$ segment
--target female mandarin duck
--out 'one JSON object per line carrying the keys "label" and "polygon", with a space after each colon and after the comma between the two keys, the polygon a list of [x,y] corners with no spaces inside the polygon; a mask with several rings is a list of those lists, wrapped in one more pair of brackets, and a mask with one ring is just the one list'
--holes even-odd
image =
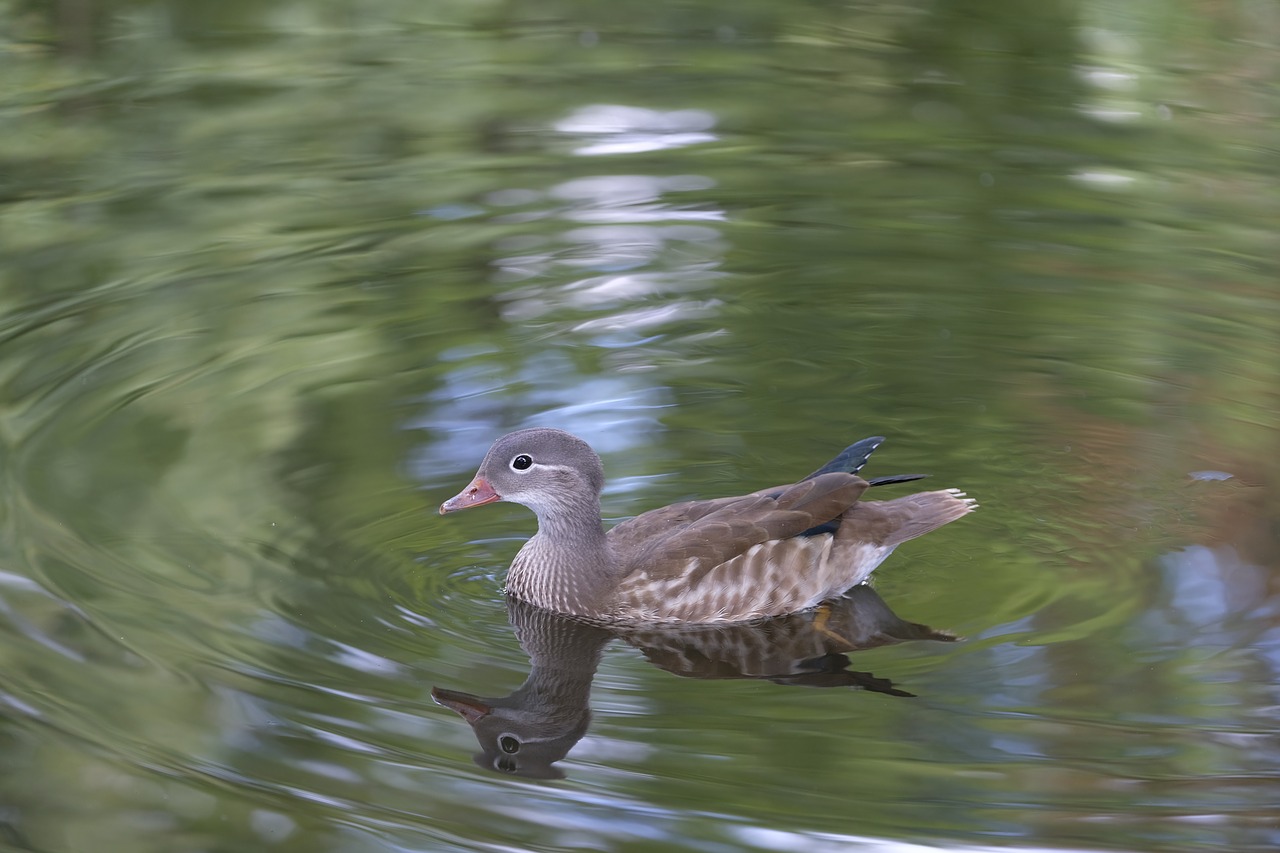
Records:
{"label": "female mandarin duck", "polygon": [[588,443],[559,429],[536,428],[511,433],[494,442],[468,487],[439,507],[442,514],[502,500],[523,504],[537,514],[538,532],[521,548],[508,573],[509,594],[549,610],[609,623],[724,623],[762,619],[806,610],[863,582],[896,546],[970,513],[977,504],[955,489],[919,493],[886,501],[859,501],[868,486],[917,479],[919,474],[864,480],[855,474],[884,438],[872,437],[850,446],[827,465],[797,483],[740,496],[680,503],[641,514],[605,532],[599,511],[604,467]]}

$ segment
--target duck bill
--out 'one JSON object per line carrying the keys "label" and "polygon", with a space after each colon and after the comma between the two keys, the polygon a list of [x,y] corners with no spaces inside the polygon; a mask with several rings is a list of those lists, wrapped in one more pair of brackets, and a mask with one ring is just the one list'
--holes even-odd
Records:
{"label": "duck bill", "polygon": [[472,481],[462,492],[446,501],[439,507],[439,513],[443,514],[499,501],[501,497],[486,480],[477,475]]}
{"label": "duck bill", "polygon": [[476,696],[469,694],[437,687],[433,687],[431,693],[432,699],[439,704],[457,713],[465,720],[472,725],[492,712],[492,707]]}

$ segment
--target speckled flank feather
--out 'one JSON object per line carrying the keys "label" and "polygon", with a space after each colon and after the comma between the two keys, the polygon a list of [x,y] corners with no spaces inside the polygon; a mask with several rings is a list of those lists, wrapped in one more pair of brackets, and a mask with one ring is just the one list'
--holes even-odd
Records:
{"label": "speckled flank feather", "polygon": [[842,515],[836,533],[768,540],[749,547],[745,552],[705,570],[705,565],[693,557],[678,571],[653,571],[641,566],[623,580],[617,589],[612,617],[623,622],[735,622],[777,616],[809,608],[862,582],[901,544],[971,512],[977,504],[954,489],[905,496],[893,501],[856,503]]}
{"label": "speckled flank feather", "polygon": [[[844,583],[852,566],[841,566],[832,557],[835,536],[826,535],[766,541],[752,546],[743,554],[716,565],[708,572],[695,574],[699,566],[696,560],[689,560],[687,571],[674,576],[656,578],[641,569],[626,578],[617,591],[615,616],[625,621],[650,622],[678,621],[722,622],[743,621],[785,614],[808,608],[858,582]],[[868,556],[877,563],[888,553],[884,548],[871,548]]]}

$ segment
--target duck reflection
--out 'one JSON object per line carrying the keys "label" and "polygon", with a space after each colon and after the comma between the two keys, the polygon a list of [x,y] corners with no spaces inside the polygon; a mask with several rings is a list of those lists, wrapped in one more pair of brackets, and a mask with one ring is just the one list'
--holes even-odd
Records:
{"label": "duck reflection", "polygon": [[679,676],[703,679],[751,678],[787,685],[857,688],[904,698],[914,695],[894,686],[890,680],[850,669],[849,652],[911,640],[955,641],[955,635],[899,618],[875,591],[863,584],[811,611],[751,624],[646,629],[603,627],[544,610],[508,597],[508,614],[520,645],[530,657],[531,670],[525,682],[510,695],[494,699],[437,687],[431,691],[436,702],[458,713],[471,726],[482,750],[473,758],[483,768],[535,778],[563,778],[564,772],[555,766],[585,734],[590,721],[589,693],[605,645],[618,638],[639,649],[652,664]]}

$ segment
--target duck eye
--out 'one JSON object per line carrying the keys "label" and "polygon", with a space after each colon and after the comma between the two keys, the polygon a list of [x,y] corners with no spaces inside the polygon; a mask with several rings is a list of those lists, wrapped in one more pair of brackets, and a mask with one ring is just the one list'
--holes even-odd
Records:
{"label": "duck eye", "polygon": [[513,469],[522,471],[528,469],[533,463],[533,461],[529,455],[523,454],[515,456],[510,465]]}
{"label": "duck eye", "polygon": [[499,746],[504,753],[513,754],[519,751],[520,747],[520,743],[518,739],[510,735],[504,735],[499,740]]}

